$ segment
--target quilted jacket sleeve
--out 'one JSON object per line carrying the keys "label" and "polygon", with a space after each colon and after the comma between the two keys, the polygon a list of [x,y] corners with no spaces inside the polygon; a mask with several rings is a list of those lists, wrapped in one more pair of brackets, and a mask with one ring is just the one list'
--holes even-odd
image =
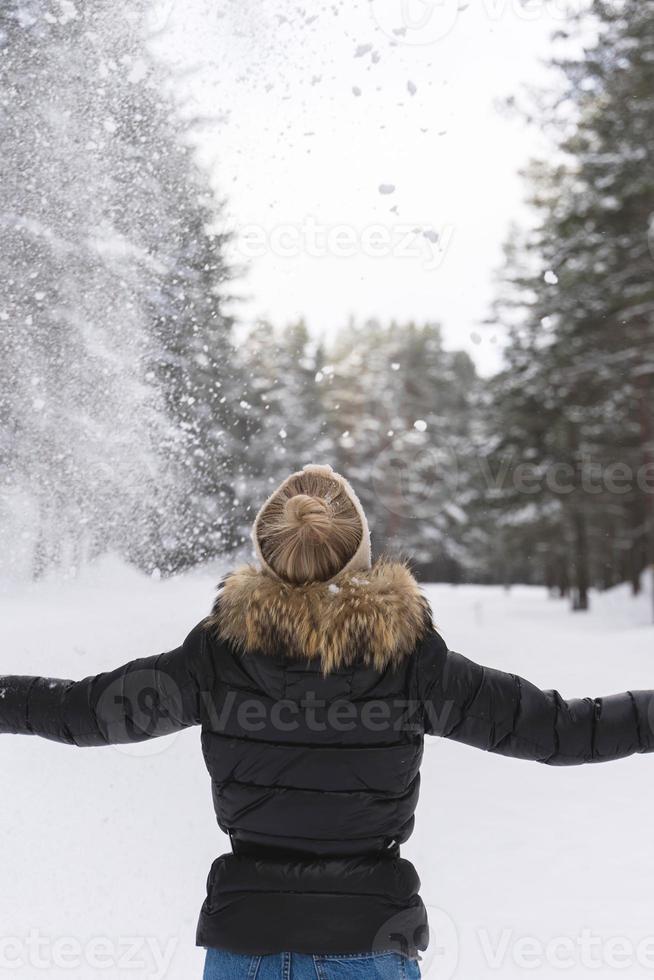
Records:
{"label": "quilted jacket sleeve", "polygon": [[116,669],[78,681],[32,676],[0,676],[0,733],[31,734],[77,746],[95,746],[142,741],[200,723],[202,695],[206,682],[207,657],[205,652],[206,634],[201,625],[194,629],[177,649],[153,657],[138,659]]}
{"label": "quilted jacket sleeve", "polygon": [[429,634],[422,651],[419,667],[419,693],[424,714],[424,728],[427,733],[450,738],[491,752],[553,765],[568,765],[615,760],[636,753],[654,751],[654,691],[630,691],[605,697],[564,700],[556,690],[542,690],[517,675],[481,666],[450,650],[438,634]]}

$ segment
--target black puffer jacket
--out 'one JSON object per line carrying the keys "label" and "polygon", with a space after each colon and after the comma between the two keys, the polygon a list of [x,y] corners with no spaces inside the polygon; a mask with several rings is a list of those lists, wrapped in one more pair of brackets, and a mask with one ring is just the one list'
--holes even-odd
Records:
{"label": "black puffer jacket", "polygon": [[214,861],[198,929],[198,944],[251,953],[281,952],[344,953],[395,948],[410,953],[427,945],[427,927],[416,870],[399,856],[399,845],[411,835],[419,787],[419,773],[424,733],[442,735],[497,753],[559,765],[604,761],[654,749],[654,699],[651,691],[631,692],[605,698],[564,701],[556,691],[542,691],[514,675],[479,666],[449,650],[434,628],[415,581],[403,565],[377,563],[370,572],[344,575],[328,585],[289,587],[253,569],[243,569],[226,578],[211,616],[193,630],[180,648],[79,682],[12,676],[0,678],[0,732],[34,734],[83,747],[142,740],[190,725],[202,725],[202,743],[219,824],[231,837],[232,852]]}

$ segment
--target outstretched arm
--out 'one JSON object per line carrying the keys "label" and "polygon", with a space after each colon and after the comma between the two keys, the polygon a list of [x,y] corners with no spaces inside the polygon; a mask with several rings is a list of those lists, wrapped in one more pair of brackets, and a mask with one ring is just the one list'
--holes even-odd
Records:
{"label": "outstretched arm", "polygon": [[654,751],[654,691],[631,691],[606,697],[564,700],[556,690],[542,690],[517,675],[481,666],[448,649],[441,637],[434,632],[425,642],[419,669],[419,692],[424,711],[424,726],[427,733],[446,737],[492,752],[553,765],[567,765],[615,760],[635,753]]}
{"label": "outstretched arm", "polygon": [[201,692],[206,689],[206,673],[210,659],[205,652],[206,631],[199,625],[188,636],[181,647],[157,656],[135,660],[117,669],[78,681],[39,677],[15,676],[0,676],[0,733],[31,734],[78,746],[95,746],[142,741],[200,723]]}

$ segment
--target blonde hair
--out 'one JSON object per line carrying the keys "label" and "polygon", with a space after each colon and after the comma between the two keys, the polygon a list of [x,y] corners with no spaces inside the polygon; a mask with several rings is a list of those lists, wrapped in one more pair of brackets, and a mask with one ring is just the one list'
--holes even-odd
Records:
{"label": "blonde hair", "polygon": [[259,516],[256,527],[257,538],[263,558],[280,578],[292,584],[328,580],[338,573],[356,553],[364,533],[361,518],[342,484],[337,480],[314,471],[298,473],[286,482],[272,497]]}

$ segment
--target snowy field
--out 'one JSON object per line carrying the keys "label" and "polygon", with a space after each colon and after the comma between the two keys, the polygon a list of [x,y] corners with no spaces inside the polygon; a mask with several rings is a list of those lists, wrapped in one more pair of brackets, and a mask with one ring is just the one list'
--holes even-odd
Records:
{"label": "snowy field", "polygon": [[[602,766],[558,769],[492,756],[464,746],[431,739],[426,752],[416,831],[404,852],[419,868],[435,934],[423,968],[427,977],[478,980],[488,977],[653,977],[654,969],[654,757],[638,757]],[[188,731],[144,746],[77,750],[35,738],[0,737],[1,808],[0,813],[0,977],[190,979],[201,976],[203,952],[194,948],[195,925],[211,860],[229,846],[216,826],[197,731]],[[433,586],[428,589],[437,623],[450,646],[483,663],[518,672],[543,687],[558,687],[564,696],[596,695],[654,685],[654,637],[648,598],[632,600],[624,587],[594,599],[590,615],[571,615],[564,603],[548,599],[543,589]],[[198,572],[162,582],[148,579],[110,560],[73,582],[47,582],[0,596],[0,673],[42,673],[76,678],[176,646],[210,605],[218,572]]]}

